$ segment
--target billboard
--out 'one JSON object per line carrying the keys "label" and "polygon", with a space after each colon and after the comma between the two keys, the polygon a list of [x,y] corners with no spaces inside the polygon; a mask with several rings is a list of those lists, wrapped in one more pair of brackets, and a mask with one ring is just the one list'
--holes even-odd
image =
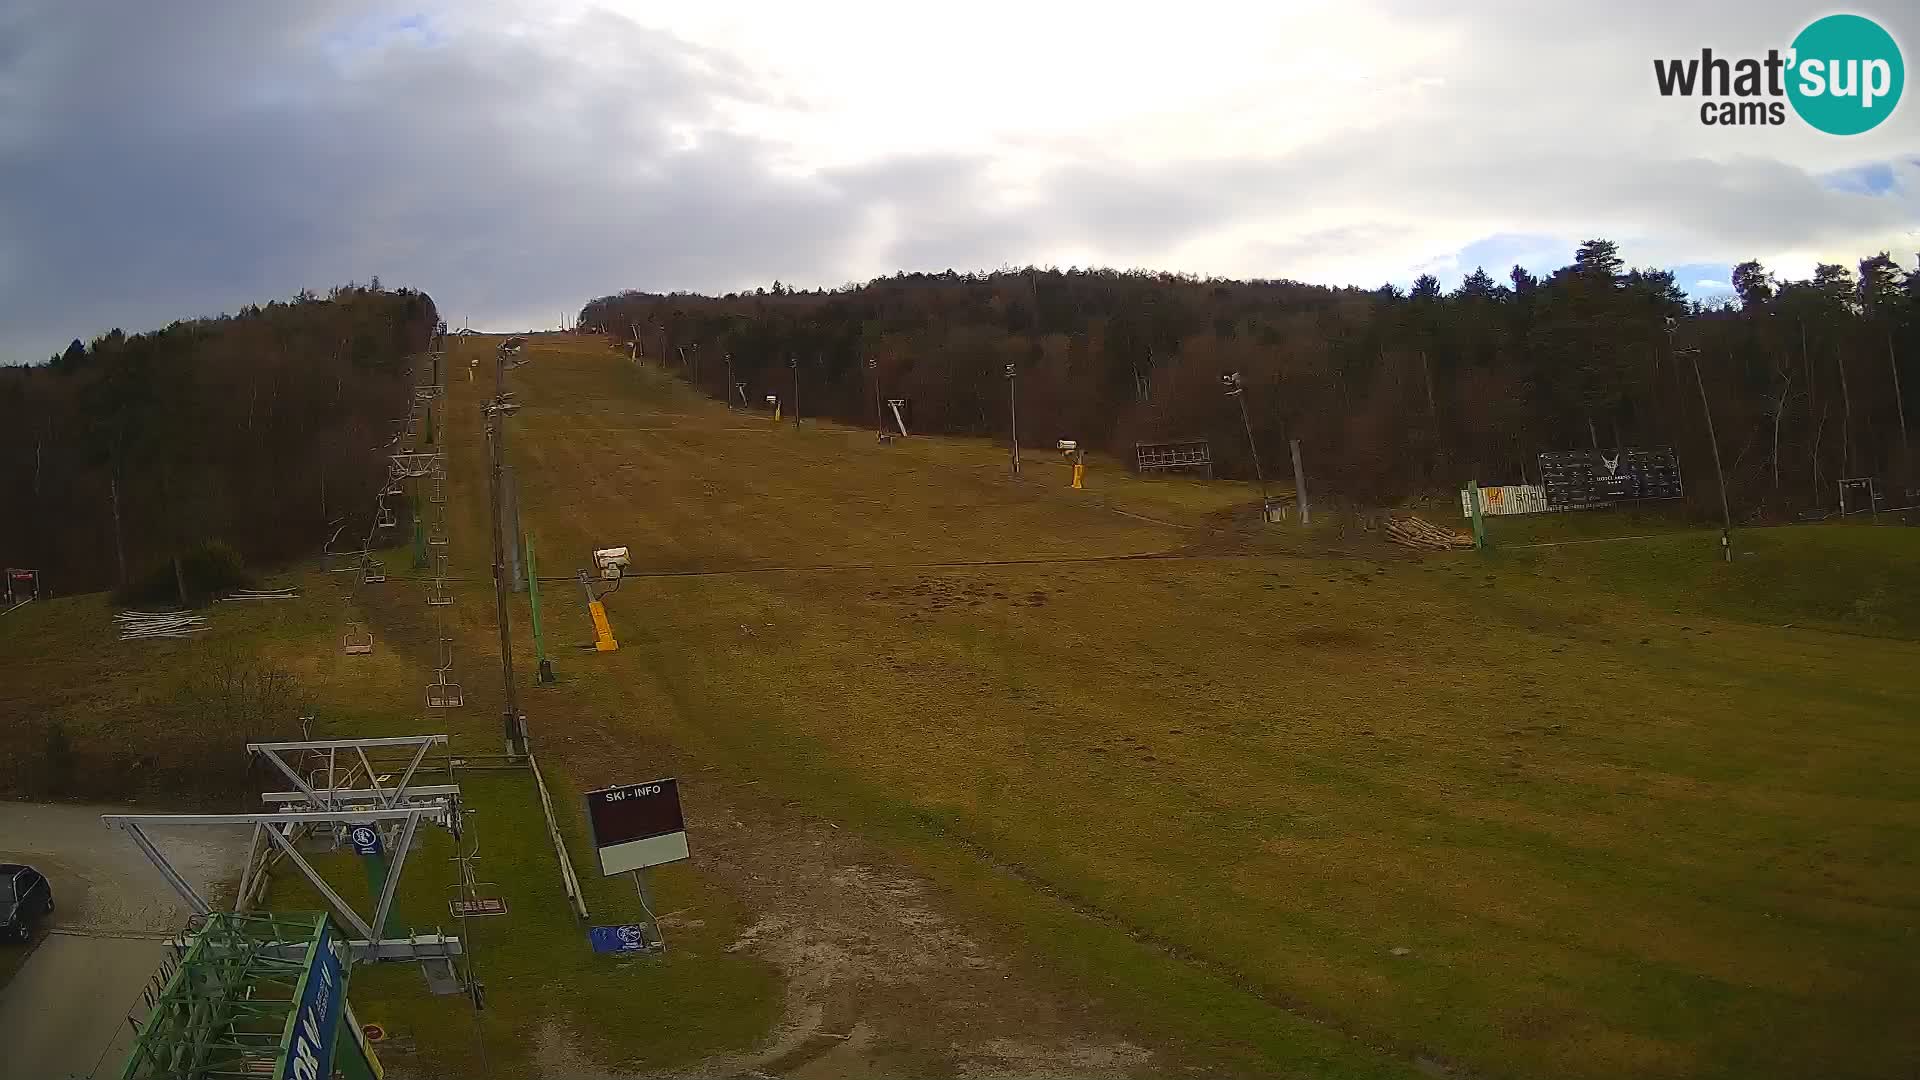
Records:
{"label": "billboard", "polygon": [[308,966],[299,986],[296,1007],[289,1019],[289,1030],[285,1043],[287,1050],[274,1080],[332,1080],[334,1039],[344,1000],[344,985],[342,964],[335,947],[331,923],[324,923],[310,951]]}
{"label": "billboard", "polygon": [[602,872],[606,876],[687,859],[689,855],[684,820],[674,777],[588,792],[586,797],[589,821]]}
{"label": "billboard", "polygon": [[1600,451],[1549,451],[1538,455],[1548,509],[1563,510],[1602,507],[1625,501],[1682,498],[1685,490],[1676,456],[1670,448],[1625,448],[1610,454]]}

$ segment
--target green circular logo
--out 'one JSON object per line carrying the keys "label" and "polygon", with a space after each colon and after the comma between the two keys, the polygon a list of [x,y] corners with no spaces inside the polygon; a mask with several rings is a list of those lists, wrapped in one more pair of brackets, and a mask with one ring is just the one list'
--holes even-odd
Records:
{"label": "green circular logo", "polygon": [[1894,112],[1904,87],[1904,67],[1899,47],[1890,34],[1874,21],[1858,15],[1838,14],[1820,18],[1803,29],[1792,43],[1792,64],[1787,91],[1795,111],[1810,125],[1832,135],[1854,135],[1873,129]]}

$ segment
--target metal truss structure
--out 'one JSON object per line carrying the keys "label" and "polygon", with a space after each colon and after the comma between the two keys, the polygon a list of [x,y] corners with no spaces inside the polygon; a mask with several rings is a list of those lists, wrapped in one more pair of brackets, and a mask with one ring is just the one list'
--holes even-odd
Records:
{"label": "metal truss structure", "polygon": [[[149,1011],[121,1074],[123,1080],[176,1080],[180,1078],[274,1076],[288,1058],[295,1032],[293,1020],[318,948],[329,948],[327,916],[317,913],[265,915],[219,914],[208,916],[183,951],[159,973],[160,991],[149,999]],[[345,995],[345,967],[336,994]]]}
{"label": "metal truss structure", "polygon": [[[383,936],[403,871],[421,824],[430,824],[460,835],[462,814],[457,784],[414,785],[429,748],[447,743],[445,734],[368,739],[324,740],[248,744],[249,752],[263,757],[293,783],[295,790],[265,793],[262,798],[275,811],[247,814],[179,815],[103,815],[102,822],[125,833],[198,917],[214,914],[211,904],[178,872],[146,831],[153,827],[249,825],[253,828],[236,904],[250,904],[274,861],[290,862],[325,901],[338,923],[359,936],[347,944],[356,961],[445,961],[463,952],[458,938],[436,935]],[[362,914],[325,880],[299,848],[303,841],[319,837],[332,847],[361,826],[379,833],[387,863],[371,913]],[[377,771],[367,750],[413,749],[398,778]]]}

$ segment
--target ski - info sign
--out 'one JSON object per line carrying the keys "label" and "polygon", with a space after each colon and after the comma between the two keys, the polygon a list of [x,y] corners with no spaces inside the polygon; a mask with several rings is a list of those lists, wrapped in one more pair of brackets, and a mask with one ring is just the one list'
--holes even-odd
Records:
{"label": "ski - info sign", "polygon": [[609,876],[690,858],[683,816],[674,777],[644,783],[619,786],[589,792],[586,796],[590,826],[603,875]]}

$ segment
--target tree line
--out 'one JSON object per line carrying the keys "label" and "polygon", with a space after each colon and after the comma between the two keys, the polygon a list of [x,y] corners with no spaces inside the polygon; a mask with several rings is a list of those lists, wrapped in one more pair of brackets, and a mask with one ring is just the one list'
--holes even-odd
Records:
{"label": "tree line", "polygon": [[376,280],[367,286],[350,285],[244,309],[235,315],[177,322],[159,331],[129,335],[118,328],[87,343],[77,339],[45,364],[0,368],[0,488],[9,512],[0,518],[0,557],[8,565],[40,569],[50,590],[67,593],[127,584],[215,540],[253,562],[311,557],[339,518],[359,521],[345,535],[362,536],[375,489],[385,478],[392,418],[407,415],[413,382],[407,358],[426,349],[440,319],[429,295],[406,289],[384,290]]}
{"label": "tree line", "polygon": [[1041,447],[1067,437],[1131,460],[1135,442],[1207,437],[1223,474],[1250,478],[1253,469],[1237,408],[1223,394],[1221,376],[1239,372],[1261,460],[1285,461],[1287,439],[1301,439],[1312,485],[1332,496],[1377,505],[1480,483],[1539,482],[1537,455],[1546,450],[1672,447],[1682,459],[1691,513],[1719,513],[1706,409],[1711,409],[1735,514],[1744,520],[1783,519],[1833,508],[1838,479],[1874,476],[1898,505],[1913,476],[1909,460],[1910,367],[1920,349],[1920,273],[1906,273],[1884,252],[1848,267],[1821,264],[1809,280],[1780,280],[1755,261],[1731,269],[1736,299],[1712,306],[1690,301],[1667,270],[1626,267],[1613,241],[1584,242],[1568,265],[1541,277],[1515,265],[1502,281],[1478,268],[1448,293],[1428,274],[1410,288],[1330,288],[1283,280],[1236,281],[1137,271],[1020,268],[984,273],[902,274],[826,291],[795,291],[783,285],[720,296],[623,292],[587,302],[577,325],[633,343],[716,397],[744,382],[746,401],[792,396],[796,371],[803,412],[874,425],[882,399],[906,397],[921,431],[1005,436],[1008,425],[1008,365],[1016,373],[1021,441]]}

